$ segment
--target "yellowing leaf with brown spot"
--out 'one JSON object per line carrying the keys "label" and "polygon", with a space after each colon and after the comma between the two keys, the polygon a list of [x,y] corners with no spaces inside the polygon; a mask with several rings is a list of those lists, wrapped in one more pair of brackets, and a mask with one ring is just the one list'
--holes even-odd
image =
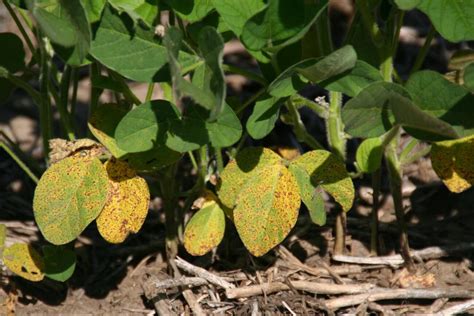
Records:
{"label": "yellowing leaf with brown spot", "polygon": [[5,249],[3,253],[3,262],[11,271],[25,279],[36,282],[43,280],[44,276],[44,263],[43,259],[39,253],[31,246],[26,244],[21,243],[17,243]]}
{"label": "yellowing leaf with brown spot", "polygon": [[296,178],[298,183],[303,201],[311,211],[313,207],[312,204],[316,203],[314,208],[321,208],[316,205],[318,200],[313,197],[316,187],[320,186],[332,196],[336,202],[340,204],[343,210],[347,212],[352,206],[354,199],[354,188],[353,183],[345,168],[344,162],[335,155],[325,150],[314,150],[303,155],[290,163],[289,169]]}
{"label": "yellowing leaf with brown spot", "polygon": [[295,224],[298,216],[301,198],[298,192],[297,182],[284,165],[280,164],[261,167],[258,171],[245,185],[241,192],[239,193],[234,211],[234,222],[240,237],[248,250],[255,256],[261,256],[283,241]]}
{"label": "yellowing leaf with brown spot", "polygon": [[474,136],[470,136],[461,139],[437,142],[432,145],[431,154],[431,159],[433,168],[437,174],[442,180],[449,190],[456,193],[460,193],[470,188],[474,182]]}
{"label": "yellowing leaf with brown spot", "polygon": [[282,158],[270,149],[259,147],[248,147],[239,152],[234,160],[231,160],[226,166],[221,176],[221,181],[218,190],[218,194],[221,202],[226,208],[233,209],[239,193],[243,188],[244,184],[250,179],[253,178],[260,169],[265,166],[277,165],[282,163]]}
{"label": "yellowing leaf with brown spot", "polygon": [[113,159],[106,162],[105,166],[109,180],[109,192],[107,201],[102,211],[96,221],[99,232],[105,240],[111,243],[122,243],[130,233],[137,233],[144,223],[148,210],[150,195],[146,181],[142,178],[136,175],[135,171],[129,167],[127,163],[116,159]]}
{"label": "yellowing leaf with brown spot", "polygon": [[219,245],[224,235],[225,229],[225,216],[224,212],[218,203],[214,194],[206,194],[200,210],[196,212],[186,226],[184,236],[184,246],[189,253],[195,256],[200,256],[205,254],[215,247]]}
{"label": "yellowing leaf with brown spot", "polygon": [[88,157],[83,158],[73,156],[64,159],[52,165],[42,176],[35,191],[33,206],[35,219],[45,239],[56,245],[65,244],[75,239],[100,213],[107,199],[108,183],[106,171],[99,159]]}

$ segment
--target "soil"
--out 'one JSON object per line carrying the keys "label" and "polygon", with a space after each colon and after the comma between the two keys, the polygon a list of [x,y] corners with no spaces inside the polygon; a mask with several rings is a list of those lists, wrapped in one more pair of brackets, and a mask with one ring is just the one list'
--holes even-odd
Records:
{"label": "soil", "polygon": [[[289,315],[352,314],[396,315],[403,314],[431,314],[474,297],[474,189],[460,194],[450,193],[437,178],[431,167],[429,158],[424,157],[404,169],[403,188],[411,247],[418,250],[436,246],[447,250],[470,242],[471,247],[461,252],[450,252],[441,258],[416,257],[417,274],[410,274],[400,265],[386,265],[348,264],[334,260],[332,252],[334,215],[330,212],[327,225],[322,227],[312,224],[305,209],[301,210],[297,225],[281,245],[260,258],[252,257],[240,241],[233,225],[228,221],[225,239],[215,251],[202,257],[192,257],[180,248],[180,256],[194,266],[201,267],[238,288],[282,282],[287,289],[273,292],[265,290],[245,298],[231,298],[221,286],[207,284],[191,287],[174,287],[158,292],[155,283],[179,280],[178,271],[184,276],[195,277],[191,273],[167,264],[165,259],[164,242],[165,232],[160,198],[153,194],[153,180],[149,179],[153,196],[148,217],[142,230],[119,245],[109,245],[101,238],[92,224],[76,242],[77,266],[73,276],[66,284],[49,280],[33,283],[11,274],[3,267],[0,295],[0,315],[153,315],[166,308],[166,314],[192,314],[193,299],[205,314],[234,315],[285,314]],[[8,226],[7,245],[17,242],[27,242],[40,247],[44,241],[34,222],[31,203],[35,185],[5,152],[0,149],[0,222]],[[19,147],[26,157],[31,157],[41,169],[41,141],[38,129],[38,113],[31,101],[20,91],[16,91],[7,104],[0,107],[0,130],[7,134]],[[359,303],[336,309],[327,308],[333,298],[349,297],[351,293],[331,294],[315,294],[294,285],[301,281],[331,285],[353,286],[371,284],[387,291],[401,289],[465,291],[468,295],[455,295],[451,298],[423,299],[413,297]],[[370,258],[370,214],[372,199],[369,178],[355,179],[357,194],[355,206],[348,214],[347,227],[347,255]],[[419,13],[409,13],[406,18],[396,62],[399,73],[403,76],[412,63],[427,31],[427,18]],[[396,255],[398,232],[387,180],[384,172],[380,212],[380,255]],[[424,67],[446,72],[448,57],[459,47],[437,39],[430,52]],[[256,145],[291,145],[303,151],[287,126],[279,125],[275,132],[260,142],[247,142]],[[239,76],[229,76],[227,80],[231,93],[244,99],[259,88]],[[237,42],[226,45],[226,61],[251,68],[256,68]],[[77,122],[84,123],[86,117],[90,83],[85,72],[79,86]],[[316,138],[324,134],[324,124],[310,113],[302,111],[303,118]],[[17,31],[1,7],[0,12],[0,31]],[[334,7],[343,18],[353,13],[347,1],[335,1]],[[323,90],[313,87],[302,92],[309,97],[321,95]],[[147,86],[135,84],[131,87],[140,97],[145,95]],[[349,143],[349,156],[354,155],[355,140]],[[103,95],[103,102],[111,101],[112,95]],[[328,209],[332,209],[332,202],[327,200]],[[156,98],[160,97],[160,90],[156,89]],[[353,269],[350,273],[339,271]]]}

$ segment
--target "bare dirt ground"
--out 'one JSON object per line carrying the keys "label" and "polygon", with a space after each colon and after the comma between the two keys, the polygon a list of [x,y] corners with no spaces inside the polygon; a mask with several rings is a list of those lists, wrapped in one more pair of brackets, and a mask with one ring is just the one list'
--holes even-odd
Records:
{"label": "bare dirt ground", "polygon": [[[324,228],[311,224],[306,210],[302,209],[297,225],[282,244],[261,258],[251,257],[243,246],[230,222],[223,242],[214,252],[202,257],[192,257],[180,248],[182,259],[169,266],[164,259],[164,228],[161,201],[157,196],[151,200],[149,214],[142,230],[120,245],[110,245],[101,239],[92,224],[75,244],[78,262],[73,278],[65,284],[49,280],[34,284],[12,275],[3,269],[0,294],[0,315],[120,315],[189,314],[244,315],[321,315],[377,314],[383,315],[455,313],[447,309],[474,298],[474,189],[461,194],[449,193],[433,172],[428,158],[423,158],[405,168],[404,193],[410,243],[415,252],[418,274],[408,275],[397,255],[397,227],[386,177],[384,182],[379,215],[381,257],[369,257],[371,196],[370,179],[356,179],[357,200],[348,217],[347,254],[365,262],[347,263],[348,258],[332,256],[334,215],[329,213],[329,223]],[[45,243],[33,220],[31,204],[34,186],[10,158],[0,149],[0,221],[8,227],[7,245],[20,241],[39,246]],[[7,104],[0,106],[0,129],[16,142],[24,153],[39,162],[42,155],[37,123],[38,115],[35,106],[18,90]],[[413,61],[426,33],[425,22],[417,16],[408,16],[402,33],[402,44],[397,59],[397,67],[402,75]],[[425,66],[444,72],[451,51],[449,44],[438,41],[434,45]],[[294,138],[285,126],[280,127],[259,145],[295,145]],[[256,89],[240,76],[228,76],[230,92],[244,98]],[[86,72],[80,87],[77,121],[84,122],[87,110],[89,83]],[[236,43],[226,47],[226,61],[254,67]],[[321,122],[303,111],[304,118],[317,138],[323,135]],[[1,9],[0,14],[0,31],[17,31]],[[145,87],[139,85],[132,87],[139,97],[145,93]],[[305,92],[312,98],[322,92],[315,88]],[[110,100],[111,95],[103,95],[103,102]],[[474,313],[474,309],[465,309],[464,313]],[[153,180],[150,184],[153,196]]]}

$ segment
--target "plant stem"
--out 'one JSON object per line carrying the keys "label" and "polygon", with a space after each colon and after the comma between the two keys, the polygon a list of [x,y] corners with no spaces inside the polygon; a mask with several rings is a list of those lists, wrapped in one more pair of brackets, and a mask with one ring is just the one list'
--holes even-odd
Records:
{"label": "plant stem", "polygon": [[242,104],[242,105],[235,109],[235,113],[238,115],[242,112],[250,105],[254,102],[261,96],[265,93],[266,89],[264,88],[262,88],[253,95]]}
{"label": "plant stem", "polygon": [[8,0],[3,0],[3,4],[4,4],[7,10],[13,19],[18,28],[27,44],[31,52],[34,59],[38,61],[39,59],[37,55],[37,53],[33,44],[30,38],[22,24],[15,12],[9,3]]}
{"label": "plant stem", "polygon": [[[342,96],[341,92],[336,92],[330,91],[330,101],[329,105],[328,118],[326,121],[327,125],[328,141],[332,152],[336,155],[343,161],[345,161],[346,153],[346,140],[344,134],[344,130],[341,116]],[[337,213],[335,228],[335,235],[334,254],[343,254],[345,251],[346,227],[346,213],[338,206],[336,211]]]}
{"label": "plant stem", "polygon": [[69,140],[74,140],[75,138],[74,132],[71,124],[70,115],[67,109],[68,105],[69,97],[69,90],[72,73],[71,67],[66,65],[61,79],[60,88],[60,99],[58,104],[57,102],[57,107],[60,115],[60,119],[64,130],[66,133]]}
{"label": "plant stem", "polygon": [[267,83],[265,79],[261,76],[253,72],[231,65],[227,64],[222,64],[222,69],[227,72],[235,73],[236,74],[241,75],[249,79],[259,83],[265,86]]}
{"label": "plant stem", "polygon": [[109,69],[108,68],[109,75],[113,78],[120,84],[122,89],[121,90],[123,95],[127,100],[129,102],[133,104],[139,105],[142,103],[138,97],[132,92],[130,88],[125,81],[123,77],[119,74]]}
{"label": "plant stem", "polygon": [[16,154],[11,148],[4,143],[4,141],[0,140],[0,148],[3,148],[7,154],[11,157],[22,170],[37,184],[39,181],[38,177],[34,174],[31,170]]}
{"label": "plant stem", "polygon": [[219,174],[223,174],[222,173],[224,169],[223,157],[222,155],[221,148],[217,147],[214,148],[214,149],[216,156],[217,163],[217,167]]}
{"label": "plant stem", "polygon": [[383,35],[380,30],[375,19],[373,14],[370,12],[371,8],[367,0],[357,0],[356,5],[361,15],[362,21],[366,29],[369,33],[372,39],[372,40],[376,47],[380,47],[383,43]]}
{"label": "plant stem", "polygon": [[308,108],[321,118],[326,119],[328,118],[328,107],[326,107],[320,104],[310,100],[297,94],[291,97],[291,100],[295,105],[298,108],[303,106]]}
{"label": "plant stem", "polygon": [[[98,106],[100,96],[103,90],[99,88],[98,88],[91,84],[90,101],[90,103],[88,117],[90,119],[92,113],[95,111]],[[100,71],[99,66],[96,62],[92,62],[89,69],[91,82],[93,81],[93,77],[100,76]],[[87,132],[88,137],[91,138],[92,134],[89,129]]]}
{"label": "plant stem", "polygon": [[16,76],[9,74],[8,73],[7,81],[8,79],[11,83],[27,92],[28,94],[39,107],[41,105],[42,99],[41,94],[30,86],[29,84],[22,79]]}
{"label": "plant stem", "polygon": [[398,139],[390,143],[386,150],[386,157],[390,180],[390,184],[397,221],[399,228],[399,241],[401,254],[405,262],[406,267],[410,272],[414,272],[416,269],[413,261],[410,255],[410,250],[407,231],[407,226],[404,217],[404,212],[402,192],[402,173],[400,163],[397,156],[396,150],[398,146]]}
{"label": "plant stem", "polygon": [[434,27],[432,26],[431,25],[430,30],[424,43],[417,56],[409,75],[410,76],[421,68],[431,46],[432,41],[436,35],[436,31]]}
{"label": "plant stem", "polygon": [[378,215],[379,205],[379,201],[381,182],[381,167],[372,173],[372,177],[373,199],[371,215],[371,231],[370,254],[377,257],[379,249],[379,241],[378,230],[379,224]]}
{"label": "plant stem", "polygon": [[173,260],[178,255],[178,243],[179,245],[178,230],[177,208],[176,183],[176,175],[177,163],[165,169],[161,176],[159,182],[163,200],[163,206],[165,214],[166,228],[166,251],[168,260]]}
{"label": "plant stem", "polygon": [[330,91],[330,99],[328,117],[327,121],[328,139],[330,147],[332,152],[340,157],[344,162],[346,155],[346,140],[344,134],[344,129],[341,116],[342,97],[342,93]]}
{"label": "plant stem", "polygon": [[49,159],[49,141],[52,136],[51,107],[51,102],[49,94],[49,84],[50,70],[49,66],[48,55],[44,47],[44,43],[40,44],[41,52],[41,63],[40,61],[41,70],[40,79],[39,77],[40,85],[41,100],[40,107],[40,124],[41,132],[43,140],[43,151],[45,159],[48,163]]}
{"label": "plant stem", "polygon": [[301,119],[299,112],[294,103],[289,100],[286,103],[288,109],[292,120],[293,130],[298,141],[305,143],[313,149],[323,149],[323,146],[311,135],[307,131],[305,126]]}
{"label": "plant stem", "polygon": [[150,101],[152,98],[155,85],[154,83],[150,83],[148,86],[147,92],[146,96],[145,101],[146,102]]}
{"label": "plant stem", "polygon": [[73,130],[77,130],[75,128],[76,124],[75,123],[76,108],[77,102],[77,97],[79,78],[79,73],[77,68],[72,68],[72,81],[73,79],[72,88],[72,92],[69,111],[72,123]]}

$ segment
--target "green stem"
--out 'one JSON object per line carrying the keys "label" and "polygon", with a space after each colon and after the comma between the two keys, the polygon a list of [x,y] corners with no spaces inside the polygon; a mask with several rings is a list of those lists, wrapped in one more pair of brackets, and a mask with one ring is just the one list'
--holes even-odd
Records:
{"label": "green stem", "polygon": [[261,76],[255,73],[232,65],[224,64],[223,63],[222,68],[222,69],[227,72],[235,73],[236,74],[241,75],[249,79],[259,83],[265,86],[267,83],[265,79]]}
{"label": "green stem", "polygon": [[72,88],[72,92],[69,111],[71,119],[71,123],[73,127],[73,130],[75,130],[75,120],[77,101],[77,97],[79,78],[79,73],[77,68],[72,68],[72,81],[73,79]]}
{"label": "green stem", "polygon": [[9,3],[8,0],[3,0],[3,2],[6,8],[13,19],[18,28],[26,42],[31,52],[34,59],[38,61],[39,59],[37,55],[37,53],[33,44],[30,38],[22,24],[15,12]]}
{"label": "green stem", "polygon": [[400,154],[399,158],[402,163],[406,160],[408,156],[411,152],[420,142],[418,139],[414,138],[412,138],[404,148]]}
{"label": "green stem", "polygon": [[253,103],[261,96],[265,93],[266,89],[264,88],[262,88],[253,95],[248,99],[241,105],[237,108],[235,110],[236,114],[239,114],[244,111],[247,107]]}
{"label": "green stem", "polygon": [[410,72],[410,76],[421,68],[431,46],[432,41],[436,35],[436,31],[434,27],[432,25],[428,34],[424,44],[420,50],[417,56],[414,64]]}
{"label": "green stem", "polygon": [[323,149],[323,147],[313,136],[308,133],[299,113],[298,110],[291,100],[287,100],[286,104],[290,114],[294,132],[297,139],[301,142],[305,143],[313,149]]}
{"label": "green stem", "polygon": [[62,124],[63,128],[67,135],[70,141],[75,139],[74,132],[71,123],[70,115],[68,111],[69,91],[72,73],[70,66],[66,66],[62,76],[60,84],[60,99],[58,104],[57,102],[57,106],[60,116],[60,120]]}
{"label": "green stem", "polygon": [[31,170],[16,154],[13,150],[2,141],[0,139],[0,148],[3,148],[6,152],[16,163],[36,184],[39,182],[38,178]]}
{"label": "green stem", "polygon": [[223,174],[222,173],[224,169],[223,157],[222,155],[221,148],[218,147],[214,148],[214,149],[216,156],[217,163],[217,167],[219,174]]}
{"label": "green stem", "polygon": [[328,107],[321,105],[297,94],[291,97],[291,102],[293,102],[297,108],[302,107],[306,107],[313,111],[313,112],[321,118],[326,119],[328,118]]}
{"label": "green stem", "polygon": [[[343,161],[345,161],[346,153],[346,139],[344,133],[344,129],[341,115],[342,97],[342,93],[330,91],[330,101],[329,105],[328,118],[326,121],[327,125],[328,141],[332,152],[336,155]],[[334,254],[342,254],[345,252],[346,226],[346,214],[338,205],[335,230],[335,235]]]}
{"label": "green stem", "polygon": [[197,171],[199,170],[199,167],[196,160],[194,155],[192,151],[189,151],[188,154],[194,169]]}
{"label": "green stem", "polygon": [[404,160],[400,160],[401,165],[407,165],[412,163],[423,157],[429,153],[430,153],[431,149],[431,146],[428,146],[418,151],[411,156],[405,158]]}
{"label": "green stem", "polygon": [[379,238],[378,231],[379,223],[378,216],[379,204],[379,199],[381,187],[381,168],[378,168],[373,174],[372,172],[372,177],[373,199],[371,215],[371,231],[370,254],[377,257],[379,249]]}
{"label": "green stem", "polygon": [[416,269],[413,260],[410,255],[410,250],[408,238],[407,227],[404,217],[404,212],[402,192],[402,175],[401,166],[396,153],[398,142],[398,140],[392,142],[387,148],[386,153],[386,157],[390,180],[390,184],[397,221],[399,228],[399,237],[400,251],[407,268],[410,272],[414,272]]}
{"label": "green stem", "polygon": [[155,85],[154,83],[150,83],[148,86],[145,101],[146,102],[150,101],[152,98]]}
{"label": "green stem", "polygon": [[175,193],[176,191],[176,173],[177,165],[175,164],[165,169],[159,181],[163,200],[163,206],[165,214],[166,228],[166,251],[168,260],[172,260],[175,259],[178,253],[179,237],[179,220],[177,217],[177,197]]}
{"label": "green stem", "polygon": [[368,30],[372,40],[376,47],[381,47],[383,43],[383,35],[375,19],[373,14],[370,12],[371,8],[367,0],[357,0],[356,5],[361,16],[364,25],[367,31]]}
{"label": "green stem", "polygon": [[344,162],[346,155],[346,139],[344,133],[344,129],[342,121],[341,113],[342,99],[342,93],[330,91],[330,99],[328,117],[327,121],[328,139],[330,147],[332,152],[340,157]]}
{"label": "green stem", "polygon": [[49,160],[49,141],[52,137],[51,105],[51,102],[49,94],[49,83],[50,71],[48,58],[48,54],[47,54],[43,44],[40,45],[41,51],[41,72],[39,80],[40,82],[40,91],[41,95],[40,112],[40,125],[43,141],[43,150],[46,162],[50,161]]}
{"label": "green stem", "polygon": [[132,92],[130,88],[127,84],[122,76],[117,73],[113,71],[108,69],[109,75],[112,77],[120,84],[122,93],[125,98],[129,102],[133,104],[139,105],[142,103],[138,97]]}
{"label": "green stem", "polygon": [[11,83],[27,92],[28,94],[38,106],[41,104],[42,100],[41,94],[37,91],[32,88],[29,84],[19,77],[9,74],[8,73],[7,81],[8,79]]}
{"label": "green stem", "polygon": [[[89,109],[88,118],[90,118],[92,113],[95,111],[98,106],[99,102],[100,96],[103,90],[99,88],[98,88],[91,84],[90,100],[90,104]],[[96,62],[92,62],[89,69],[90,71],[91,82],[93,79],[93,77],[97,77],[100,76],[100,71],[99,66]],[[89,129],[87,133],[87,134],[89,138],[92,138],[92,134]]]}

